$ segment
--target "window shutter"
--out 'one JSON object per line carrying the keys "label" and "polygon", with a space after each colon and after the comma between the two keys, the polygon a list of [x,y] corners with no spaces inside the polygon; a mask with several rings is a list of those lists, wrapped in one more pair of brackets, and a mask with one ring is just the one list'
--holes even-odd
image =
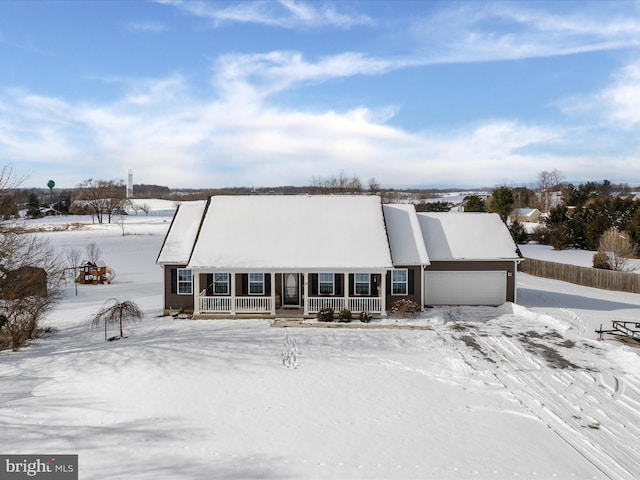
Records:
{"label": "window shutter", "polygon": [[248,280],[249,274],[241,274],[241,295],[246,295],[249,293],[248,290]]}
{"label": "window shutter", "polygon": [[210,296],[214,296],[214,290],[213,286],[214,276],[213,274],[206,274],[206,294]]}
{"label": "window shutter", "polygon": [[391,280],[391,271],[387,271],[386,276],[386,294],[389,295],[392,293],[391,287],[392,289]]}
{"label": "window shutter", "polygon": [[264,274],[265,280],[265,294],[267,295],[271,295],[271,275],[270,273],[266,273]]}
{"label": "window shutter", "polygon": [[412,296],[415,292],[414,284],[415,276],[415,271],[409,267],[408,272],[408,294]]}
{"label": "window shutter", "polygon": [[335,295],[338,296],[342,296],[344,293],[344,274],[335,274],[334,276],[335,290]]}
{"label": "window shutter", "polygon": [[177,294],[177,269],[175,268],[171,268],[170,271],[170,290],[171,294]]}
{"label": "window shutter", "polygon": [[314,273],[310,274],[309,275],[311,289],[310,290],[311,295],[318,295],[319,293],[318,280],[318,274]]}
{"label": "window shutter", "polygon": [[349,274],[348,277],[348,288],[349,296],[354,296],[355,294],[354,287],[355,289],[355,278],[354,274]]}

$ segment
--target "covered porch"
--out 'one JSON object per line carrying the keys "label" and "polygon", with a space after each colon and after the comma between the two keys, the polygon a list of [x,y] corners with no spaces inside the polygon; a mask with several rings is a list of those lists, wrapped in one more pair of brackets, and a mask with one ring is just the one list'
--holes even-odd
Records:
{"label": "covered porch", "polygon": [[347,309],[356,315],[363,311],[376,315],[386,315],[385,284],[386,276],[384,271],[364,272],[299,272],[193,271],[194,315],[198,316],[219,315],[239,316],[251,314],[275,316],[313,316],[326,307],[338,312]]}

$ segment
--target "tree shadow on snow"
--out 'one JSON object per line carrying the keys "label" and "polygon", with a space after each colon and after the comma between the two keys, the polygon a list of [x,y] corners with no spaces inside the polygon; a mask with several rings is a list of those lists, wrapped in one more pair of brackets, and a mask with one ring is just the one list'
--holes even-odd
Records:
{"label": "tree shadow on snow", "polygon": [[585,296],[533,289],[525,288],[518,288],[518,295],[517,304],[527,307],[544,307],[593,310],[600,311],[606,311],[628,309],[640,309],[640,305],[607,300]]}

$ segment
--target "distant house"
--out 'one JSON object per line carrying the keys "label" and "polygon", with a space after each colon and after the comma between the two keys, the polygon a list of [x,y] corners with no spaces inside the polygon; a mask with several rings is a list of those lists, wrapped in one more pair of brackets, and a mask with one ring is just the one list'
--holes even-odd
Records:
{"label": "distant house", "polygon": [[510,217],[512,221],[517,221],[521,223],[539,223],[540,219],[541,213],[538,209],[532,208],[520,208],[515,210],[511,213]]}
{"label": "distant house", "polygon": [[[515,300],[515,265],[519,260],[516,247],[503,223],[494,214],[418,214],[412,204],[382,205],[378,196],[215,196],[204,202],[183,202],[177,210],[157,259],[164,272],[164,311],[192,311],[195,316],[257,314],[273,316],[286,309],[298,310],[304,316],[313,315],[325,307],[384,315],[396,299],[407,298],[421,305],[450,304],[496,305]],[[444,296],[442,284],[454,288],[454,294]]]}

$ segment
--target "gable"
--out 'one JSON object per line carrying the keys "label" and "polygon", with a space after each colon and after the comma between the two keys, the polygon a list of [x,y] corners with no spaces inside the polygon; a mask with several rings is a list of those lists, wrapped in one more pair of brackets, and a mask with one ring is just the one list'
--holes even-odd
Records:
{"label": "gable", "polygon": [[489,213],[433,213],[421,212],[417,214],[428,254],[431,261],[468,260],[518,259],[517,248],[506,226],[497,214]]}
{"label": "gable", "polygon": [[429,259],[415,209],[414,204],[388,204],[383,206],[384,217],[390,246],[393,263],[397,266],[401,265],[405,266],[414,265],[429,265]]}
{"label": "gable", "polygon": [[203,215],[206,209],[207,201],[193,201],[182,203],[178,206],[158,257],[156,263],[165,264],[186,264],[188,263]]}

